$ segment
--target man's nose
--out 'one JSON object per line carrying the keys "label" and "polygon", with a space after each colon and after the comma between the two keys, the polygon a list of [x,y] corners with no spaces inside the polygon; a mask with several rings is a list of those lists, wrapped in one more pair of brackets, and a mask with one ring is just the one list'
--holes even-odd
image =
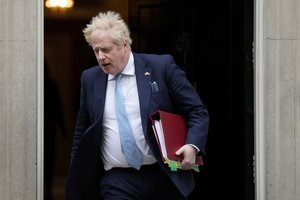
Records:
{"label": "man's nose", "polygon": [[100,50],[97,54],[99,60],[100,59],[101,60],[105,58],[103,57],[105,57],[103,52],[101,51]]}

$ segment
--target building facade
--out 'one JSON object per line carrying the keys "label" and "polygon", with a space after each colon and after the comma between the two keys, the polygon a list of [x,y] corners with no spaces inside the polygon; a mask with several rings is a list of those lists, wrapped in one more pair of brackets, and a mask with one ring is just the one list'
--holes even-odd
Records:
{"label": "building facade", "polygon": [[[254,69],[255,75],[254,79],[255,109],[255,196],[257,200],[300,200],[300,79],[300,2],[296,0],[256,0],[254,8]],[[43,200],[43,84],[43,2],[36,0],[2,0],[0,7],[0,89],[1,93],[0,104],[0,189],[1,199],[7,200],[16,199]]]}

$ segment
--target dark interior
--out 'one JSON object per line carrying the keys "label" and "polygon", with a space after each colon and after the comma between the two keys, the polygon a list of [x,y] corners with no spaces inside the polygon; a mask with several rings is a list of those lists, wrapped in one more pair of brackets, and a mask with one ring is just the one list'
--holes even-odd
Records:
{"label": "dark interior", "polygon": [[[72,137],[79,102],[80,75],[83,70],[97,64],[92,51],[85,41],[82,32],[84,27],[97,12],[110,9],[120,12],[129,25],[133,42],[132,49],[136,52],[164,54],[165,53],[172,54],[180,67],[185,70],[188,78],[197,90],[208,110],[210,115],[210,125],[206,151],[204,159],[205,166],[196,174],[197,180],[196,188],[192,195],[191,199],[208,200],[216,199],[231,200],[254,200],[253,164],[254,146],[253,85],[253,57],[252,53],[253,37],[253,0],[248,0],[232,1],[234,0],[212,1],[178,0],[76,0],[74,9],[69,11],[49,10],[45,9],[44,33],[45,59],[49,67],[49,73],[51,78],[56,81],[61,101],[64,131],[53,130],[54,141],[52,145],[55,156],[47,159],[54,159],[53,174],[49,174],[53,179],[53,192],[56,199],[63,199],[64,185],[69,163]],[[45,107],[45,116],[51,113]],[[50,94],[45,88],[45,97]],[[65,135],[59,135],[63,131]]]}

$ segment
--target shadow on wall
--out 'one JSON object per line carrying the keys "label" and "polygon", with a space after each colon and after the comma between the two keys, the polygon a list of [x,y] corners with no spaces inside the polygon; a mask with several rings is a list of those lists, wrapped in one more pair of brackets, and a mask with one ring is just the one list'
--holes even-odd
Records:
{"label": "shadow on wall", "polygon": [[44,120],[44,200],[53,200],[53,186],[54,170],[56,154],[56,143],[58,134],[66,135],[66,130],[62,108],[61,99],[59,93],[58,87],[55,81],[50,77],[49,72],[49,67],[46,60],[44,60]]}

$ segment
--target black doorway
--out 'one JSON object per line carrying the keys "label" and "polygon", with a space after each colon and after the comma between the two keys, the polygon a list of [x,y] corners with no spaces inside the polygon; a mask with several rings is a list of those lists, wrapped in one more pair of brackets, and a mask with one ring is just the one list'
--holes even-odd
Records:
{"label": "black doorway", "polygon": [[131,29],[133,40],[133,50],[137,52],[158,53],[171,53],[175,58],[177,62],[186,72],[188,77],[196,88],[202,99],[207,106],[210,114],[210,127],[205,160],[205,166],[200,174],[197,174],[198,184],[195,191],[192,195],[192,199],[209,200],[213,199],[236,200],[254,200],[253,162],[254,148],[253,91],[253,68],[252,55],[253,33],[253,1],[249,0],[233,1],[234,0],[214,1],[170,0],[129,0],[129,25]]}
{"label": "black doorway", "polygon": [[254,146],[253,81],[252,45],[253,41],[253,0],[245,0],[235,1],[231,0],[215,1],[175,0],[121,0],[115,1],[77,0],[73,11],[62,13],[54,13],[45,8],[45,55],[48,59],[51,68],[50,72],[57,82],[60,90],[65,118],[67,135],[59,138],[56,148],[58,152],[54,175],[54,190],[56,199],[63,199],[64,184],[69,165],[72,136],[79,103],[78,98],[81,72],[87,67],[91,67],[94,60],[93,52],[85,42],[81,30],[100,9],[105,10],[109,9],[118,11],[128,20],[133,39],[133,50],[137,52],[156,53],[171,53],[175,58],[177,62],[186,72],[189,79],[196,88],[202,99],[208,108],[210,115],[210,127],[205,160],[205,166],[197,176],[198,183],[191,200],[210,200],[214,199],[235,200],[254,200],[253,164]]}

